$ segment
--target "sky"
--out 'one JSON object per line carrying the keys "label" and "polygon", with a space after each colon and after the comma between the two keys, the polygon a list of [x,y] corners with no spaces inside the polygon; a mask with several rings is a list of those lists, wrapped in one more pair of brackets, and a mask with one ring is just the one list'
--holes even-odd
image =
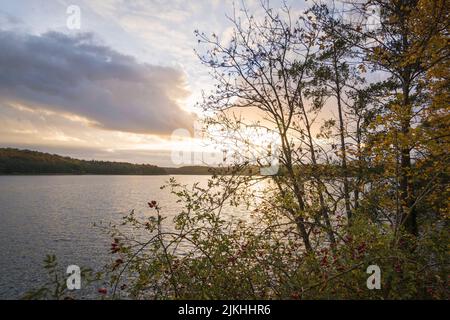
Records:
{"label": "sky", "polygon": [[[200,101],[202,92],[213,88],[207,67],[201,65],[194,51],[198,45],[193,30],[216,34],[225,40],[232,30],[226,15],[232,12],[233,2],[226,0],[135,0],[1,0],[0,13],[0,147],[24,148],[79,158],[156,164],[162,166],[177,166],[172,157],[173,152],[193,148],[200,150],[204,147],[194,139],[174,139],[174,132],[186,132],[192,134],[194,127],[202,115],[195,105]],[[251,11],[258,12],[259,0],[248,0],[244,3]],[[295,10],[305,5],[304,1],[292,1],[291,5]],[[277,7],[277,2],[272,0],[271,5]]]}

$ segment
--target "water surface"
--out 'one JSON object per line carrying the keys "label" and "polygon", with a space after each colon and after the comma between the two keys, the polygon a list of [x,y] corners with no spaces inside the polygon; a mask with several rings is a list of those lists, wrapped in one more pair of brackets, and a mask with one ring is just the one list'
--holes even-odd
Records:
{"label": "water surface", "polygon": [[[0,176],[0,299],[10,299],[19,298],[29,289],[46,278],[41,264],[46,254],[56,254],[62,266],[73,264],[97,269],[109,261],[110,257],[108,253],[110,239],[92,224],[102,222],[119,222],[121,217],[132,209],[141,214],[151,214],[145,203],[150,200],[157,200],[163,208],[164,215],[173,215],[180,209],[174,202],[175,198],[166,190],[160,190],[160,186],[166,183],[170,176],[111,176],[95,175],[67,176]],[[205,182],[208,176],[185,176],[174,176],[182,184],[191,184],[198,181]]]}

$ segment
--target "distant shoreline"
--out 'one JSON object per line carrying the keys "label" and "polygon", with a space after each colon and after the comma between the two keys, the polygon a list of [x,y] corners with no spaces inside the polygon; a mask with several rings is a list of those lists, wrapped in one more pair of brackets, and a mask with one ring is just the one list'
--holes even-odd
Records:
{"label": "distant shoreline", "polygon": [[122,162],[91,160],[84,160],[52,154],[29,150],[25,150],[13,148],[0,148],[0,175],[16,176],[21,175],[141,175],[201,175],[226,174],[226,168],[219,168],[204,166],[162,167],[149,164],[135,164],[126,162]]}
{"label": "distant shoreline", "polygon": [[[89,175],[113,175],[136,176],[159,176],[182,175],[218,175],[225,176],[233,174],[233,167],[212,167],[196,165],[177,167],[161,167],[149,164],[136,164],[125,162],[102,161],[96,160],[82,160],[64,156],[28,150],[24,150],[13,148],[0,148],[0,176],[37,176],[70,175],[74,176]],[[314,168],[306,166],[293,168],[296,170],[302,170],[303,175],[313,175],[313,170],[320,170],[321,176],[335,176],[338,168],[332,165],[319,165]],[[248,166],[239,173],[242,175],[260,175],[260,168],[256,166]],[[381,172],[384,171],[382,167],[366,168],[366,174]],[[349,162],[349,176],[361,174]],[[284,175],[285,169],[281,165],[277,175]]]}

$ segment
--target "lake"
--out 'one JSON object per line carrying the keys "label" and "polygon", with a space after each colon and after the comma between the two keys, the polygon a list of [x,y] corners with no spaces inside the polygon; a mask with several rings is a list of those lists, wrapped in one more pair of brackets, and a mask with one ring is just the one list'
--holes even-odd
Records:
{"label": "lake", "polygon": [[[175,197],[166,190],[160,190],[160,186],[166,183],[171,176],[107,176],[93,175],[67,176],[0,176],[0,299],[10,299],[19,298],[29,289],[37,286],[46,276],[42,266],[42,262],[46,254],[55,254],[64,269],[71,264],[97,269],[107,263],[111,257],[109,250],[111,239],[97,228],[93,227],[93,223],[106,222],[118,222],[124,214],[133,209],[142,214],[150,213],[147,202],[156,199],[161,205],[163,215],[172,216],[178,212],[179,206],[174,203]],[[181,184],[190,184],[197,182],[207,182],[208,176],[184,176],[174,176]]]}

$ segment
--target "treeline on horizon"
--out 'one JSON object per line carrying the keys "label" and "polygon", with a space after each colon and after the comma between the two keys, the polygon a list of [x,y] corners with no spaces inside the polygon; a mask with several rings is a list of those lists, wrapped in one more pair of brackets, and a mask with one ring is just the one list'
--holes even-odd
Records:
{"label": "treeline on horizon", "polygon": [[148,164],[135,164],[124,162],[101,161],[95,160],[83,160],[52,154],[28,150],[23,150],[12,148],[0,148],[0,174],[107,174],[130,175],[157,175],[180,174],[210,174],[210,168],[206,167],[196,166],[177,168],[166,168]]}
{"label": "treeline on horizon", "polygon": [[[260,171],[258,166],[245,166],[244,168],[234,167],[182,166],[184,167],[159,167],[155,165],[147,164],[135,164],[126,162],[122,162],[91,160],[83,160],[59,155],[24,149],[24,150],[13,148],[0,148],[0,174],[6,175],[35,174],[71,174],[75,175],[90,174],[95,174],[136,175],[214,175],[212,174],[225,175],[234,174],[239,170],[240,174],[249,175],[259,175]],[[336,166],[316,164],[316,166],[304,165],[300,167],[296,166],[295,170],[304,175],[320,174],[323,177],[335,175]],[[379,172],[383,168],[367,168],[367,174]],[[281,165],[277,175],[286,175],[286,168]],[[349,163],[349,169],[350,175],[356,175],[356,169]]]}

